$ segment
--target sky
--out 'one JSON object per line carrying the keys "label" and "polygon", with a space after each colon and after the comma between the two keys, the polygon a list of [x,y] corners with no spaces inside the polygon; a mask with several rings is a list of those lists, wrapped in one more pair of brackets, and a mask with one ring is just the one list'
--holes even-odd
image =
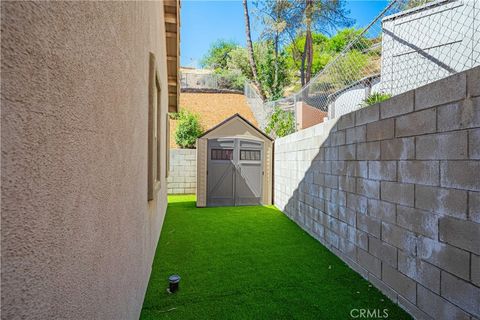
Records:
{"label": "sky", "polygon": [[[211,43],[219,39],[232,40],[243,46],[245,45],[245,31],[243,7],[241,0],[220,1],[186,0],[181,0],[181,18],[180,22],[181,26],[180,44],[181,66],[199,67],[199,62],[203,56],[207,53]],[[355,27],[363,27],[369,24],[387,4],[387,0],[372,0],[368,1],[354,0],[346,0],[346,7],[350,12],[350,17],[355,19]],[[251,16],[251,24],[252,37],[254,41],[258,38],[261,31],[256,25],[258,25]],[[252,5],[249,3],[251,11]]]}

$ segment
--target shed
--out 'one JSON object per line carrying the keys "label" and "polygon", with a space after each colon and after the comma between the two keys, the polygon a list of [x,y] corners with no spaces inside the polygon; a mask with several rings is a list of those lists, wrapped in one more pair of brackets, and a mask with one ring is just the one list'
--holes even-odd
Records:
{"label": "shed", "polygon": [[230,206],[272,204],[273,150],[273,140],[239,114],[235,114],[207,131],[197,139],[197,207],[214,206]]}

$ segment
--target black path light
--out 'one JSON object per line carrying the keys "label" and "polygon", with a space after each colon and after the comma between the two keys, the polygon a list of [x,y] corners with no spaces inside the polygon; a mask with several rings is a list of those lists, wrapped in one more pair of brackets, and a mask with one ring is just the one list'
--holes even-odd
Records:
{"label": "black path light", "polygon": [[179,283],[181,279],[181,277],[180,276],[175,274],[176,275],[172,275],[168,278],[169,282],[169,290],[168,288],[169,293],[173,293],[177,291],[179,288]]}

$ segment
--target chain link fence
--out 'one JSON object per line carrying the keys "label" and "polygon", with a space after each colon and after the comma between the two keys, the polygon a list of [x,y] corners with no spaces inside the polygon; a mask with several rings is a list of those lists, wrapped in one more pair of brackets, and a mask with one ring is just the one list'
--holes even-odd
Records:
{"label": "chain link fence", "polygon": [[298,130],[312,125],[312,117],[316,123],[323,121],[322,117],[335,118],[360,108],[363,101],[373,93],[381,93],[387,96],[393,96],[476,66],[480,64],[480,45],[479,20],[480,2],[472,0],[443,0],[424,3],[410,9],[414,1],[398,0],[390,2],[384,10],[352,41],[335,57],[305,86],[298,92],[284,99],[263,103],[263,118],[267,119],[276,107],[294,113]]}
{"label": "chain link fence", "polygon": [[205,72],[201,73],[182,70],[180,73],[180,84],[182,89],[220,89],[219,82],[219,76],[213,73],[209,73]]}
{"label": "chain link fence", "polygon": [[224,74],[218,74],[211,70],[201,69],[184,69],[180,71],[180,81],[181,89],[188,91],[204,90],[233,91],[240,93],[243,91],[243,80],[238,76],[241,76],[241,72]]}
{"label": "chain link fence", "polygon": [[247,80],[244,85],[244,94],[252,112],[260,128],[264,130],[267,125],[270,114],[267,110],[273,110],[270,108],[266,108],[265,104],[259,93],[257,89],[251,82]]}

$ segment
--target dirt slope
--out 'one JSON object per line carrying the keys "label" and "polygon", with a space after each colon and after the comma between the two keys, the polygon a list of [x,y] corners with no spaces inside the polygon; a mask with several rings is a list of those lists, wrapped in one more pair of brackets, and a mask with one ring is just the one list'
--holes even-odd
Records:
{"label": "dirt slope", "polygon": [[[204,130],[207,130],[236,113],[238,113],[257,126],[257,122],[252,112],[247,103],[245,96],[241,94],[219,93],[180,93],[180,110],[185,109],[199,114],[201,123]],[[170,131],[170,144],[171,148],[179,148],[175,143],[174,134],[176,126],[176,121],[171,120]]]}

